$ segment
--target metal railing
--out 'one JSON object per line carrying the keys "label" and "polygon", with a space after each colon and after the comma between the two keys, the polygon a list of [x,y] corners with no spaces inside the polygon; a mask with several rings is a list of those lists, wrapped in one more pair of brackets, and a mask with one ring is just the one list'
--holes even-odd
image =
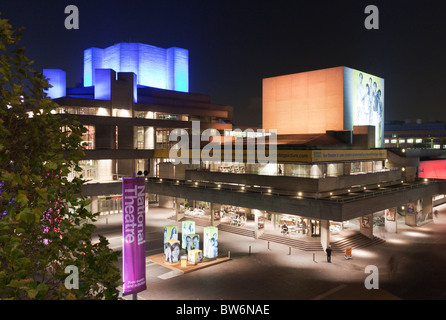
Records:
{"label": "metal railing", "polygon": [[272,195],[284,197],[290,197],[298,199],[316,200],[320,201],[342,203],[350,202],[365,199],[371,198],[387,194],[401,192],[401,191],[420,188],[435,183],[435,180],[423,181],[424,182],[405,183],[387,186],[376,189],[369,189],[363,190],[361,186],[355,188],[351,188],[350,192],[346,191],[346,192],[336,196],[321,196],[321,194],[310,194],[303,192],[299,192],[275,189],[265,186],[250,186],[244,185],[210,181],[200,181],[158,178],[148,177],[147,180],[156,183],[164,183],[176,186],[180,186],[218,190],[236,192],[249,192],[261,195]]}

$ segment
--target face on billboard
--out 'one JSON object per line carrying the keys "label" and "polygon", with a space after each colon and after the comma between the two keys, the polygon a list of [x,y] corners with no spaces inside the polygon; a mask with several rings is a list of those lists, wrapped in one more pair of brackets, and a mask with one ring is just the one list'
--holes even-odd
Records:
{"label": "face on billboard", "polygon": [[354,69],[344,68],[344,86],[345,90],[344,103],[345,120],[346,130],[351,130],[354,125],[368,125],[375,126],[375,147],[384,147],[384,79]]}
{"label": "face on billboard", "polygon": [[179,261],[180,253],[180,244],[178,240],[167,240],[164,247],[165,261],[169,262],[174,263]]}
{"label": "face on billboard", "polygon": [[178,240],[178,233],[177,226],[173,225],[166,225],[164,229],[164,242],[168,241],[169,240]]}
{"label": "face on billboard", "polygon": [[187,239],[187,236],[195,234],[195,222],[193,221],[183,221],[182,224],[182,249],[185,249],[186,247],[188,239],[191,243],[191,238]]}

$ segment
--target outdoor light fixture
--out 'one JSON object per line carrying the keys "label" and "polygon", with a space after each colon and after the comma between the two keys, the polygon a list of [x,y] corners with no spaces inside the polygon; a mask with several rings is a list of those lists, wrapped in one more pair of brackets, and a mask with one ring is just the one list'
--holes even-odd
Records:
{"label": "outdoor light fixture", "polygon": [[330,196],[333,195],[332,191],[331,193],[330,191]]}
{"label": "outdoor light fixture", "polygon": [[366,190],[366,187],[362,188],[365,190]]}
{"label": "outdoor light fixture", "polygon": [[270,189],[268,189],[268,193],[271,193],[272,190]]}
{"label": "outdoor light fixture", "polygon": [[222,185],[218,184],[218,188],[222,187],[220,186]]}
{"label": "outdoor light fixture", "polygon": [[158,180],[161,182],[164,180],[161,178]]}
{"label": "outdoor light fixture", "polygon": [[176,183],[179,183],[179,180],[177,180]]}
{"label": "outdoor light fixture", "polygon": [[402,169],[403,173],[405,170],[404,166]]}
{"label": "outdoor light fixture", "polygon": [[298,196],[302,196],[302,192],[300,192],[299,191]]}
{"label": "outdoor light fixture", "polygon": [[350,189],[346,190],[350,193],[351,190]]}
{"label": "outdoor light fixture", "polygon": [[402,149],[402,152],[405,153],[407,151],[404,149]]}
{"label": "outdoor light fixture", "polygon": [[198,184],[198,182],[195,182],[196,187]]}
{"label": "outdoor light fixture", "polygon": [[380,187],[380,184],[378,184],[378,187]]}
{"label": "outdoor light fixture", "polygon": [[424,181],[427,182],[429,180],[425,178]]}

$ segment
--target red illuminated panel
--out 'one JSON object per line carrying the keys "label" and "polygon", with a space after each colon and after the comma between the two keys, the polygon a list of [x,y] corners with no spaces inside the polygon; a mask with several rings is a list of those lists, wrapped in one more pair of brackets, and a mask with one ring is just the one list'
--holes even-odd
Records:
{"label": "red illuminated panel", "polygon": [[446,179],[446,160],[433,160],[431,161],[420,161],[420,165],[419,167],[418,174],[419,178],[438,179]]}

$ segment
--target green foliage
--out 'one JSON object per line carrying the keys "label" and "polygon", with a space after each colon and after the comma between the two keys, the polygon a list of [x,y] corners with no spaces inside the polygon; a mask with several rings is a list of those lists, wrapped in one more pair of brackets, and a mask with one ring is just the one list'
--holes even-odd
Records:
{"label": "green foliage", "polygon": [[[117,299],[120,273],[116,265],[119,253],[111,250],[106,239],[101,237],[99,243],[93,244],[91,240],[95,227],[93,223],[97,217],[86,209],[89,200],[81,196],[83,178],[68,179],[68,173],[78,168],[78,163],[84,155],[80,142],[84,128],[75,117],[62,118],[53,112],[58,106],[43,91],[49,87],[47,79],[30,68],[32,62],[26,58],[23,48],[18,45],[22,30],[14,30],[8,22],[0,17],[0,299]],[[67,276],[64,269],[71,265],[79,267],[79,289],[67,289],[64,282]]]}

